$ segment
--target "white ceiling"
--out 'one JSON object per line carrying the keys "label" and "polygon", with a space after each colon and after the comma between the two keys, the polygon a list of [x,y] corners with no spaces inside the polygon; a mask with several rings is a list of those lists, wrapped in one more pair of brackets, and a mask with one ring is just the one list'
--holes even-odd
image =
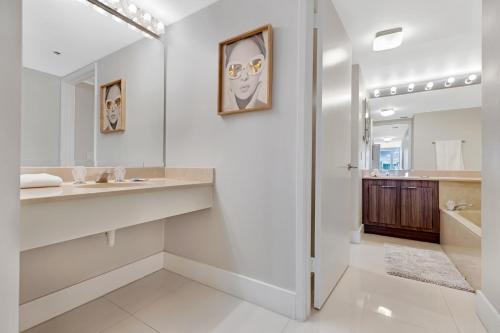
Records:
{"label": "white ceiling", "polygon": [[[481,0],[340,0],[332,0],[352,41],[354,62],[359,63],[366,88],[372,91],[376,88],[385,88],[394,85],[444,78],[453,75],[481,72],[481,30],[482,8]],[[374,119],[396,119],[402,116],[410,116],[416,113],[447,110],[481,106],[481,92],[480,85],[470,87],[449,89],[374,99],[369,101]],[[379,52],[372,51],[373,39],[377,31],[403,26],[404,36],[403,44],[395,49]],[[382,118],[378,112],[384,108],[394,108],[397,112],[393,117]]]}
{"label": "white ceiling", "polygon": [[393,124],[373,125],[372,136],[375,143],[378,144],[384,143],[384,138],[391,137],[393,142],[397,141],[401,141],[404,137],[410,126],[406,123],[396,123],[398,124]]}
{"label": "white ceiling", "polygon": [[[354,63],[359,63],[368,89],[415,81],[422,81],[470,72],[479,72],[481,68],[481,0],[336,0],[332,0],[353,43]],[[400,26],[404,28],[404,44],[396,49],[379,52],[372,52],[372,42],[376,32]]]}
{"label": "white ceiling", "polygon": [[[116,22],[109,17],[98,13],[91,8],[76,0],[23,0],[23,66],[58,76],[64,76],[128,45],[143,38],[142,34],[128,28],[126,24]],[[62,52],[59,56],[54,55],[53,51]]]}
{"label": "white ceiling", "polygon": [[[98,13],[83,1],[73,0],[23,0],[23,66],[58,76],[64,76],[143,38],[143,34],[129,29],[126,24],[117,22],[110,17]],[[137,5],[151,12],[153,16],[160,18],[167,25],[173,23],[213,3],[218,0],[133,0]],[[53,50],[63,53],[58,56],[54,55]]]}
{"label": "white ceiling", "polygon": [[[373,119],[376,121],[381,120],[391,120],[406,116],[410,116],[419,113],[481,107],[481,84],[461,87],[456,88],[436,90],[411,94],[400,95],[377,98],[373,98],[368,101]],[[395,116],[385,117],[380,116],[380,109],[395,108]]]}

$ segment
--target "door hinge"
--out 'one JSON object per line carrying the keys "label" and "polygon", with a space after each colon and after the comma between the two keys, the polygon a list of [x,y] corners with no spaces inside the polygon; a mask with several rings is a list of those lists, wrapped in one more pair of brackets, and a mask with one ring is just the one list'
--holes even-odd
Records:
{"label": "door hinge", "polygon": [[313,27],[314,29],[318,29],[319,27],[319,17],[318,13],[314,13],[313,18]]}
{"label": "door hinge", "polygon": [[314,257],[310,257],[309,260],[309,270],[311,273],[315,273],[316,271],[316,262]]}

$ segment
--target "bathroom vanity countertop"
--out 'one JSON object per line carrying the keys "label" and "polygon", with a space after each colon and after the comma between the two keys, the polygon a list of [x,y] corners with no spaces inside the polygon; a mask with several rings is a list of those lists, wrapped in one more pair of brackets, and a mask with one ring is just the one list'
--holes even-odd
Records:
{"label": "bathroom vanity countertop", "polygon": [[380,180],[394,180],[427,181],[431,181],[464,182],[481,182],[481,178],[463,177],[437,177],[411,176],[405,177],[407,176],[380,176],[378,177],[364,176],[363,179]]}
{"label": "bathroom vanity countertop", "polygon": [[95,184],[95,182],[88,182],[87,184],[79,185],[66,182],[60,187],[39,188],[25,189],[20,189],[20,197],[21,203],[79,198],[101,195],[122,194],[127,192],[148,191],[184,187],[213,185],[213,179],[199,180],[186,180],[170,178],[151,178],[143,182],[130,182],[120,183],[119,187],[114,187],[112,182],[108,188],[105,184]]}

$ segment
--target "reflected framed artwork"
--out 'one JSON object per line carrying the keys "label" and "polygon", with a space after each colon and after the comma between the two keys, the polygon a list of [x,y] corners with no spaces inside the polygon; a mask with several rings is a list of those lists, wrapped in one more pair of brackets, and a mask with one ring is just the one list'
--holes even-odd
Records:
{"label": "reflected framed artwork", "polygon": [[271,25],[267,25],[219,43],[219,69],[218,112],[220,116],[247,112],[268,110],[272,108],[273,54],[273,34]]}
{"label": "reflected framed artwork", "polygon": [[125,80],[121,79],[100,86],[100,103],[101,107],[100,114],[100,128],[102,133],[106,133],[121,132],[125,130],[125,115],[126,107]]}

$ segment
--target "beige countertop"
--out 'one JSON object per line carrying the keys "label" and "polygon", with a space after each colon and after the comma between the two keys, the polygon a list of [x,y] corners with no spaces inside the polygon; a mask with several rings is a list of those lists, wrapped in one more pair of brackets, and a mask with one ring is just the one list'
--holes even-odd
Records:
{"label": "beige countertop", "polygon": [[76,185],[67,181],[60,187],[36,188],[20,190],[20,197],[21,203],[26,203],[42,201],[82,198],[99,195],[122,194],[129,192],[146,191],[193,186],[213,185],[213,179],[202,179],[194,180],[167,178],[151,178],[143,182],[132,182],[128,181],[123,183],[111,183],[107,188],[105,184],[95,184],[95,182],[89,182],[83,185]]}
{"label": "beige countertop", "polygon": [[382,180],[405,180],[416,181],[414,180],[421,181],[431,181],[464,182],[481,182],[481,178],[465,177],[444,177],[438,176],[440,177],[432,176],[427,177],[425,176],[384,176],[374,177],[368,176],[364,176],[363,179]]}

